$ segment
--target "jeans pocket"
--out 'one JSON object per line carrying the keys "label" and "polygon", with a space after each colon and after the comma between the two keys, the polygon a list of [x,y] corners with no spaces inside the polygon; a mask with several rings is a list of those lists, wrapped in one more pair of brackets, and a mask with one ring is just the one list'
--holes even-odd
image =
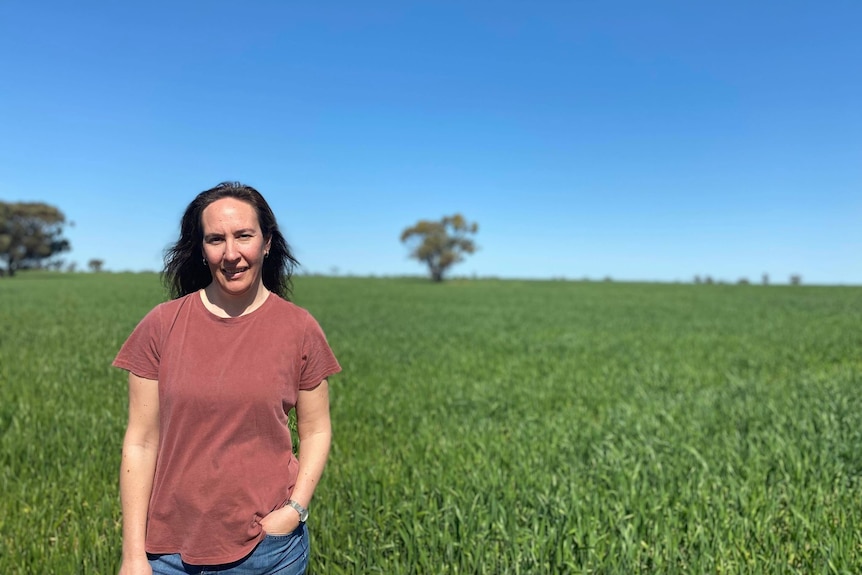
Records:
{"label": "jeans pocket", "polygon": [[308,563],[309,543],[305,525],[301,524],[296,530],[287,534],[266,534],[257,551],[253,554],[256,564],[261,568],[260,573],[272,573],[280,575],[291,575],[295,573],[304,573]]}
{"label": "jeans pocket", "polygon": [[281,539],[293,537],[301,534],[303,525],[301,523],[294,531],[287,533],[272,533],[266,532],[265,537],[268,538]]}

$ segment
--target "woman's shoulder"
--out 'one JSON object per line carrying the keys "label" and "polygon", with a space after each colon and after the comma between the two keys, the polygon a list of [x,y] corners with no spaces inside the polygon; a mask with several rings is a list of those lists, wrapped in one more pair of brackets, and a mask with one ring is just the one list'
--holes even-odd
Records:
{"label": "woman's shoulder", "polygon": [[196,298],[201,299],[198,290],[189,294],[165,301],[157,305],[154,309],[158,309],[162,311],[178,310],[189,304],[193,303],[195,297]]}
{"label": "woman's shoulder", "polygon": [[293,325],[302,325],[306,329],[317,330],[321,329],[319,322],[310,311],[303,307],[280,297],[272,293],[271,299],[274,305],[271,309],[276,311],[271,315],[280,321],[289,322]]}
{"label": "woman's shoulder", "polygon": [[268,299],[272,306],[270,309],[276,314],[285,315],[293,317],[301,317],[310,316],[310,313],[304,308],[290,301],[283,298],[275,293],[271,293]]}
{"label": "woman's shoulder", "polygon": [[162,302],[153,307],[143,319],[153,321],[163,321],[166,319],[175,318],[180,311],[190,305],[194,301],[192,298],[200,296],[195,292],[190,294]]}
{"label": "woman's shoulder", "polygon": [[270,298],[272,306],[268,315],[269,319],[277,323],[282,326],[291,326],[295,328],[299,327],[303,333],[323,332],[320,324],[310,311],[301,306],[280,297],[275,294],[271,294]]}

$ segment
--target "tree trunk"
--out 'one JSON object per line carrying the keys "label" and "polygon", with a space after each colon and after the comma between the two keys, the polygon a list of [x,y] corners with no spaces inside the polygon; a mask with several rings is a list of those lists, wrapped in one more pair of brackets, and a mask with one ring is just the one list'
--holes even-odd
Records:
{"label": "tree trunk", "polygon": [[430,269],[431,274],[431,278],[433,282],[443,282],[443,271],[444,271],[441,267],[435,266],[431,266]]}

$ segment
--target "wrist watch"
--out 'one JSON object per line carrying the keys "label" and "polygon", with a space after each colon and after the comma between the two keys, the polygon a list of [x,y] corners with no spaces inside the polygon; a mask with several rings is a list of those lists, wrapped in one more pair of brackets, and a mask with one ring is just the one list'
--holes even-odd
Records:
{"label": "wrist watch", "polygon": [[299,515],[299,519],[300,523],[305,523],[308,517],[309,513],[308,509],[303,506],[297,502],[291,499],[285,504],[291,507],[297,511]]}

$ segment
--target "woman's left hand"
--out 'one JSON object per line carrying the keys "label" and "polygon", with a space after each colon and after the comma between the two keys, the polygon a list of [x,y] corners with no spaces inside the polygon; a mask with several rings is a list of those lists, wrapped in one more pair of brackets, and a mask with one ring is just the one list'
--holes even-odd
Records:
{"label": "woman's left hand", "polygon": [[296,510],[289,506],[285,506],[273,511],[261,519],[260,523],[266,533],[270,535],[285,535],[293,532],[299,525],[299,515]]}

